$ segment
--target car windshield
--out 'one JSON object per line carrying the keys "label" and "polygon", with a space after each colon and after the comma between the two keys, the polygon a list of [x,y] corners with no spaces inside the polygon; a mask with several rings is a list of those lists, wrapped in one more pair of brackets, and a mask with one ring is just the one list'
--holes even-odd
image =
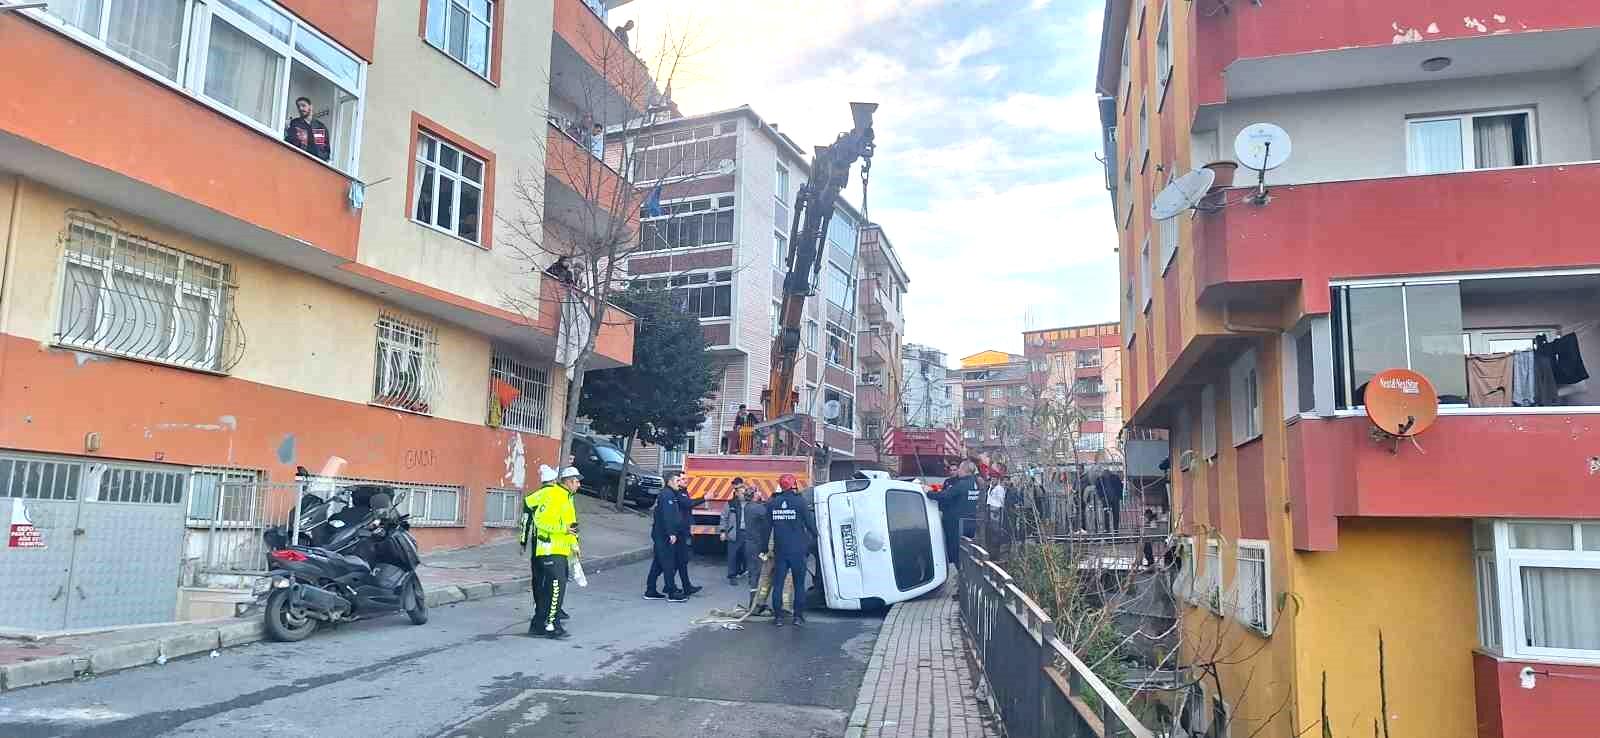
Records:
{"label": "car windshield", "polygon": [[595,450],[598,456],[606,463],[622,463],[624,459],[621,453],[617,450],[608,446],[602,445],[596,445]]}

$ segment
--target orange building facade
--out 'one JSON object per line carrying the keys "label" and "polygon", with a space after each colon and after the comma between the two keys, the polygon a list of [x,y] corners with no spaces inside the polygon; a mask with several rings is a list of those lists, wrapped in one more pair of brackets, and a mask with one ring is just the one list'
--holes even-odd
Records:
{"label": "orange building facade", "polygon": [[[539,117],[550,96],[552,55],[562,37],[606,26],[581,0],[532,5],[476,0],[425,0],[420,3],[174,0],[157,13],[124,14],[112,3],[52,4],[50,9],[0,12],[0,52],[12,72],[0,80],[0,264],[0,509],[42,533],[42,547],[4,549],[0,575],[28,581],[19,598],[78,585],[83,605],[0,609],[0,626],[48,629],[214,615],[214,604],[238,600],[240,577],[258,564],[219,545],[222,530],[248,530],[274,515],[264,491],[295,482],[297,467],[346,479],[391,482],[403,491],[424,549],[478,544],[507,533],[520,498],[541,463],[556,464],[567,376],[558,356],[560,289],[523,258],[497,223],[543,206],[509,194],[521,175],[548,172]],[[632,324],[608,317],[591,369],[631,362]],[[127,569],[99,579],[73,568],[73,554]],[[132,531],[147,537],[119,563],[105,551]],[[119,612],[105,603],[132,596],[149,601],[139,612]],[[303,98],[315,123],[299,118]]]}

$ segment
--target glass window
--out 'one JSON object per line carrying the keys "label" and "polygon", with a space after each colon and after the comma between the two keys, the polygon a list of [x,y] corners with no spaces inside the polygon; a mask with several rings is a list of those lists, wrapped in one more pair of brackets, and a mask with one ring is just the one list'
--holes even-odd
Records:
{"label": "glass window", "polygon": [[[824,391],[824,404],[834,401],[838,402],[838,415],[829,421],[825,418],[825,422],[829,425],[852,430],[854,426],[854,417],[853,396],[831,387],[826,387]],[[825,415],[827,408],[822,408]]]}
{"label": "glass window", "polygon": [[922,494],[907,490],[890,489],[886,494],[885,505],[896,585],[902,591],[913,589],[933,580],[935,566],[926,499]]}
{"label": "glass window", "polygon": [[594,449],[603,462],[620,464],[624,462],[624,457],[618,450],[609,446],[601,444],[595,444]]}
{"label": "glass window", "polygon": [[1313,331],[1308,329],[1295,337],[1296,376],[1298,412],[1310,412],[1315,410],[1315,361]]}
{"label": "glass window", "polygon": [[489,399],[489,425],[532,433],[545,433],[549,426],[549,397],[550,375],[548,368],[522,361],[496,348],[492,354]]}
{"label": "glass window", "polygon": [[206,65],[205,94],[214,100],[264,125],[272,125],[276,122],[280,89],[285,71],[286,60],[280,51],[237,29],[220,14],[213,16]]}
{"label": "glass window", "polygon": [[433,394],[440,385],[437,339],[432,327],[385,314],[377,322],[376,353],[373,404],[425,414],[431,413]]}
{"label": "glass window", "polygon": [[1513,523],[1510,527],[1512,535],[1511,544],[1512,548],[1550,550],[1572,550],[1575,544],[1574,527],[1566,523]]}
{"label": "glass window", "polygon": [[1200,392],[1202,452],[1204,457],[1209,459],[1217,456],[1217,439],[1215,403],[1215,391],[1213,385],[1205,385]]}
{"label": "glass window", "polygon": [[1148,236],[1144,240],[1139,256],[1140,292],[1143,303],[1143,309],[1148,311],[1152,304],[1153,300],[1150,242]]}
{"label": "glass window", "polygon": [[493,0],[428,0],[425,33],[427,41],[481,76],[489,77],[489,59],[493,31]]}
{"label": "glass window", "polygon": [[1594,616],[1600,610],[1600,569],[1534,566],[1520,567],[1524,613],[1526,646],[1537,648],[1588,651],[1600,651],[1600,619]]}
{"label": "glass window", "polygon": [[1364,386],[1378,372],[1391,368],[1408,368],[1421,373],[1429,379],[1444,402],[1464,403],[1466,393],[1465,354],[1462,343],[1460,290],[1457,283],[1344,288],[1347,298],[1347,325],[1350,362],[1350,386],[1357,398],[1364,397]]}
{"label": "glass window", "polygon": [[640,250],[647,251],[676,248],[684,248],[731,243],[734,235],[734,198],[730,196],[715,196],[705,198],[681,201],[663,206],[659,215],[650,215],[647,209],[641,207]]}
{"label": "glass window", "polygon": [[828,300],[835,305],[848,310],[852,304],[850,297],[850,276],[847,270],[831,261],[828,265],[828,273],[827,290]]}
{"label": "glass window", "polygon": [[779,232],[774,232],[774,260],[773,267],[779,270],[785,270],[787,267],[787,259],[788,251],[787,242],[788,240],[786,236]]}
{"label": "glass window", "polygon": [[854,367],[854,336],[842,326],[831,321],[827,323],[828,338],[826,359],[830,363],[852,371]]}
{"label": "glass window", "polygon": [[1407,125],[1408,169],[1412,174],[1426,174],[1488,168],[1534,165],[1535,161],[1530,111],[1515,111],[1426,118],[1410,120]]}
{"label": "glass window", "polygon": [[450,144],[425,133],[419,133],[413,183],[414,220],[475,243],[480,243],[485,163]]}

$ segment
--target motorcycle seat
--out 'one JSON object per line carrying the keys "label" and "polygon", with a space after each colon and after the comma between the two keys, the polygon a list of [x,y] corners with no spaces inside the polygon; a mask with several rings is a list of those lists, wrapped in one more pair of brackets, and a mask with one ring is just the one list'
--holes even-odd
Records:
{"label": "motorcycle seat", "polygon": [[370,570],[370,565],[363,559],[359,557],[345,554],[333,553],[332,556],[336,557],[345,564],[349,566],[364,570]]}

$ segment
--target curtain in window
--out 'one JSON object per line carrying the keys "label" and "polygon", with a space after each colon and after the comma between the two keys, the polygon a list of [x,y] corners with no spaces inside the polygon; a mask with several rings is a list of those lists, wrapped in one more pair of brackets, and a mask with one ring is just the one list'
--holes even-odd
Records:
{"label": "curtain in window", "polygon": [[172,80],[177,80],[182,45],[185,14],[185,0],[111,0],[111,9],[106,41],[109,47],[142,65]]}
{"label": "curtain in window", "polygon": [[1456,119],[1445,120],[1412,122],[1409,126],[1410,144],[1408,148],[1408,168],[1413,173],[1421,174],[1459,171],[1465,168],[1463,156],[1461,121]]}
{"label": "curtain in window", "polygon": [[1476,164],[1478,168],[1517,166],[1528,164],[1526,148],[1526,116],[1522,114],[1478,117],[1474,119],[1474,139],[1476,154]]}
{"label": "curtain in window", "polygon": [[1600,609],[1600,570],[1524,566],[1521,575],[1525,613],[1527,645],[1534,647],[1568,649],[1600,650],[1600,619],[1594,616]]}
{"label": "curtain in window", "polygon": [[102,13],[102,0],[49,0],[47,7],[48,12],[60,18],[68,24],[95,36],[100,36],[100,28]]}
{"label": "curtain in window", "polygon": [[283,72],[283,59],[276,53],[218,18],[214,18],[211,29],[204,90],[206,95],[261,123],[277,127],[274,113]]}

